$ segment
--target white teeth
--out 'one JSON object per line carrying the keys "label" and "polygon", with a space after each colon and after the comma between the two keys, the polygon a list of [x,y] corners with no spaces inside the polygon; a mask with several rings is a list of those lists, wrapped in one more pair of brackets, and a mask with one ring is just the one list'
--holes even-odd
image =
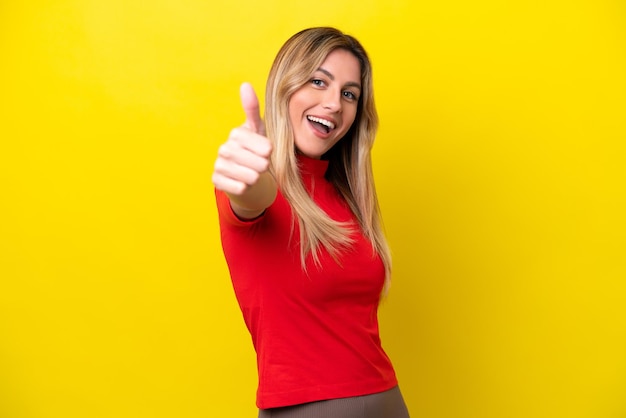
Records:
{"label": "white teeth", "polygon": [[308,120],[322,124],[329,128],[331,130],[335,128],[335,124],[330,121],[312,116],[307,116],[307,118]]}

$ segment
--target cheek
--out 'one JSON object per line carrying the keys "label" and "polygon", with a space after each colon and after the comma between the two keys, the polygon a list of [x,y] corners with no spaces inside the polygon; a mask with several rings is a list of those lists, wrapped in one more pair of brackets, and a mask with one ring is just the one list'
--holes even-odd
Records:
{"label": "cheek", "polygon": [[302,108],[297,92],[290,100],[288,109],[289,113],[289,117],[293,126],[300,119],[302,112]]}
{"label": "cheek", "polygon": [[354,110],[348,113],[344,113],[344,118],[345,126],[344,128],[346,132],[350,129],[350,127],[354,124],[356,116],[356,109],[354,109]]}

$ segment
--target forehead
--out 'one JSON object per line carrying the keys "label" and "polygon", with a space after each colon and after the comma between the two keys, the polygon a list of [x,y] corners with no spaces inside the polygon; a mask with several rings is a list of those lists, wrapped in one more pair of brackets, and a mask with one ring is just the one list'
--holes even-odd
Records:
{"label": "forehead", "polygon": [[351,52],[344,49],[335,49],[328,54],[322,63],[319,68],[329,72],[334,77],[343,82],[360,82],[361,78],[361,65],[359,59]]}

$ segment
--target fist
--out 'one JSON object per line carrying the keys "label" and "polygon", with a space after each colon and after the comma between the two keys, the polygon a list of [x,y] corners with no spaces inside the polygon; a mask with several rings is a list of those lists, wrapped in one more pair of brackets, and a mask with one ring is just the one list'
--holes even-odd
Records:
{"label": "fist", "polygon": [[240,93],[242,106],[246,117],[245,122],[242,126],[232,130],[226,142],[220,146],[214,166],[212,179],[216,188],[232,195],[241,196],[252,186],[256,184],[262,174],[270,169],[270,157],[272,150],[272,144],[265,135],[265,128],[260,116],[258,99],[251,85],[245,83],[241,86]]}

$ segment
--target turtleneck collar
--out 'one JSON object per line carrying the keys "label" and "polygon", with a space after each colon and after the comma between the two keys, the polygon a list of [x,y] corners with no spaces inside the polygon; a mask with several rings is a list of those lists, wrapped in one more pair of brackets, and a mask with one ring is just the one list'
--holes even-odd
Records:
{"label": "turtleneck collar", "polygon": [[315,178],[324,178],[329,165],[329,160],[314,159],[301,154],[297,154],[298,165],[302,175],[308,175]]}

